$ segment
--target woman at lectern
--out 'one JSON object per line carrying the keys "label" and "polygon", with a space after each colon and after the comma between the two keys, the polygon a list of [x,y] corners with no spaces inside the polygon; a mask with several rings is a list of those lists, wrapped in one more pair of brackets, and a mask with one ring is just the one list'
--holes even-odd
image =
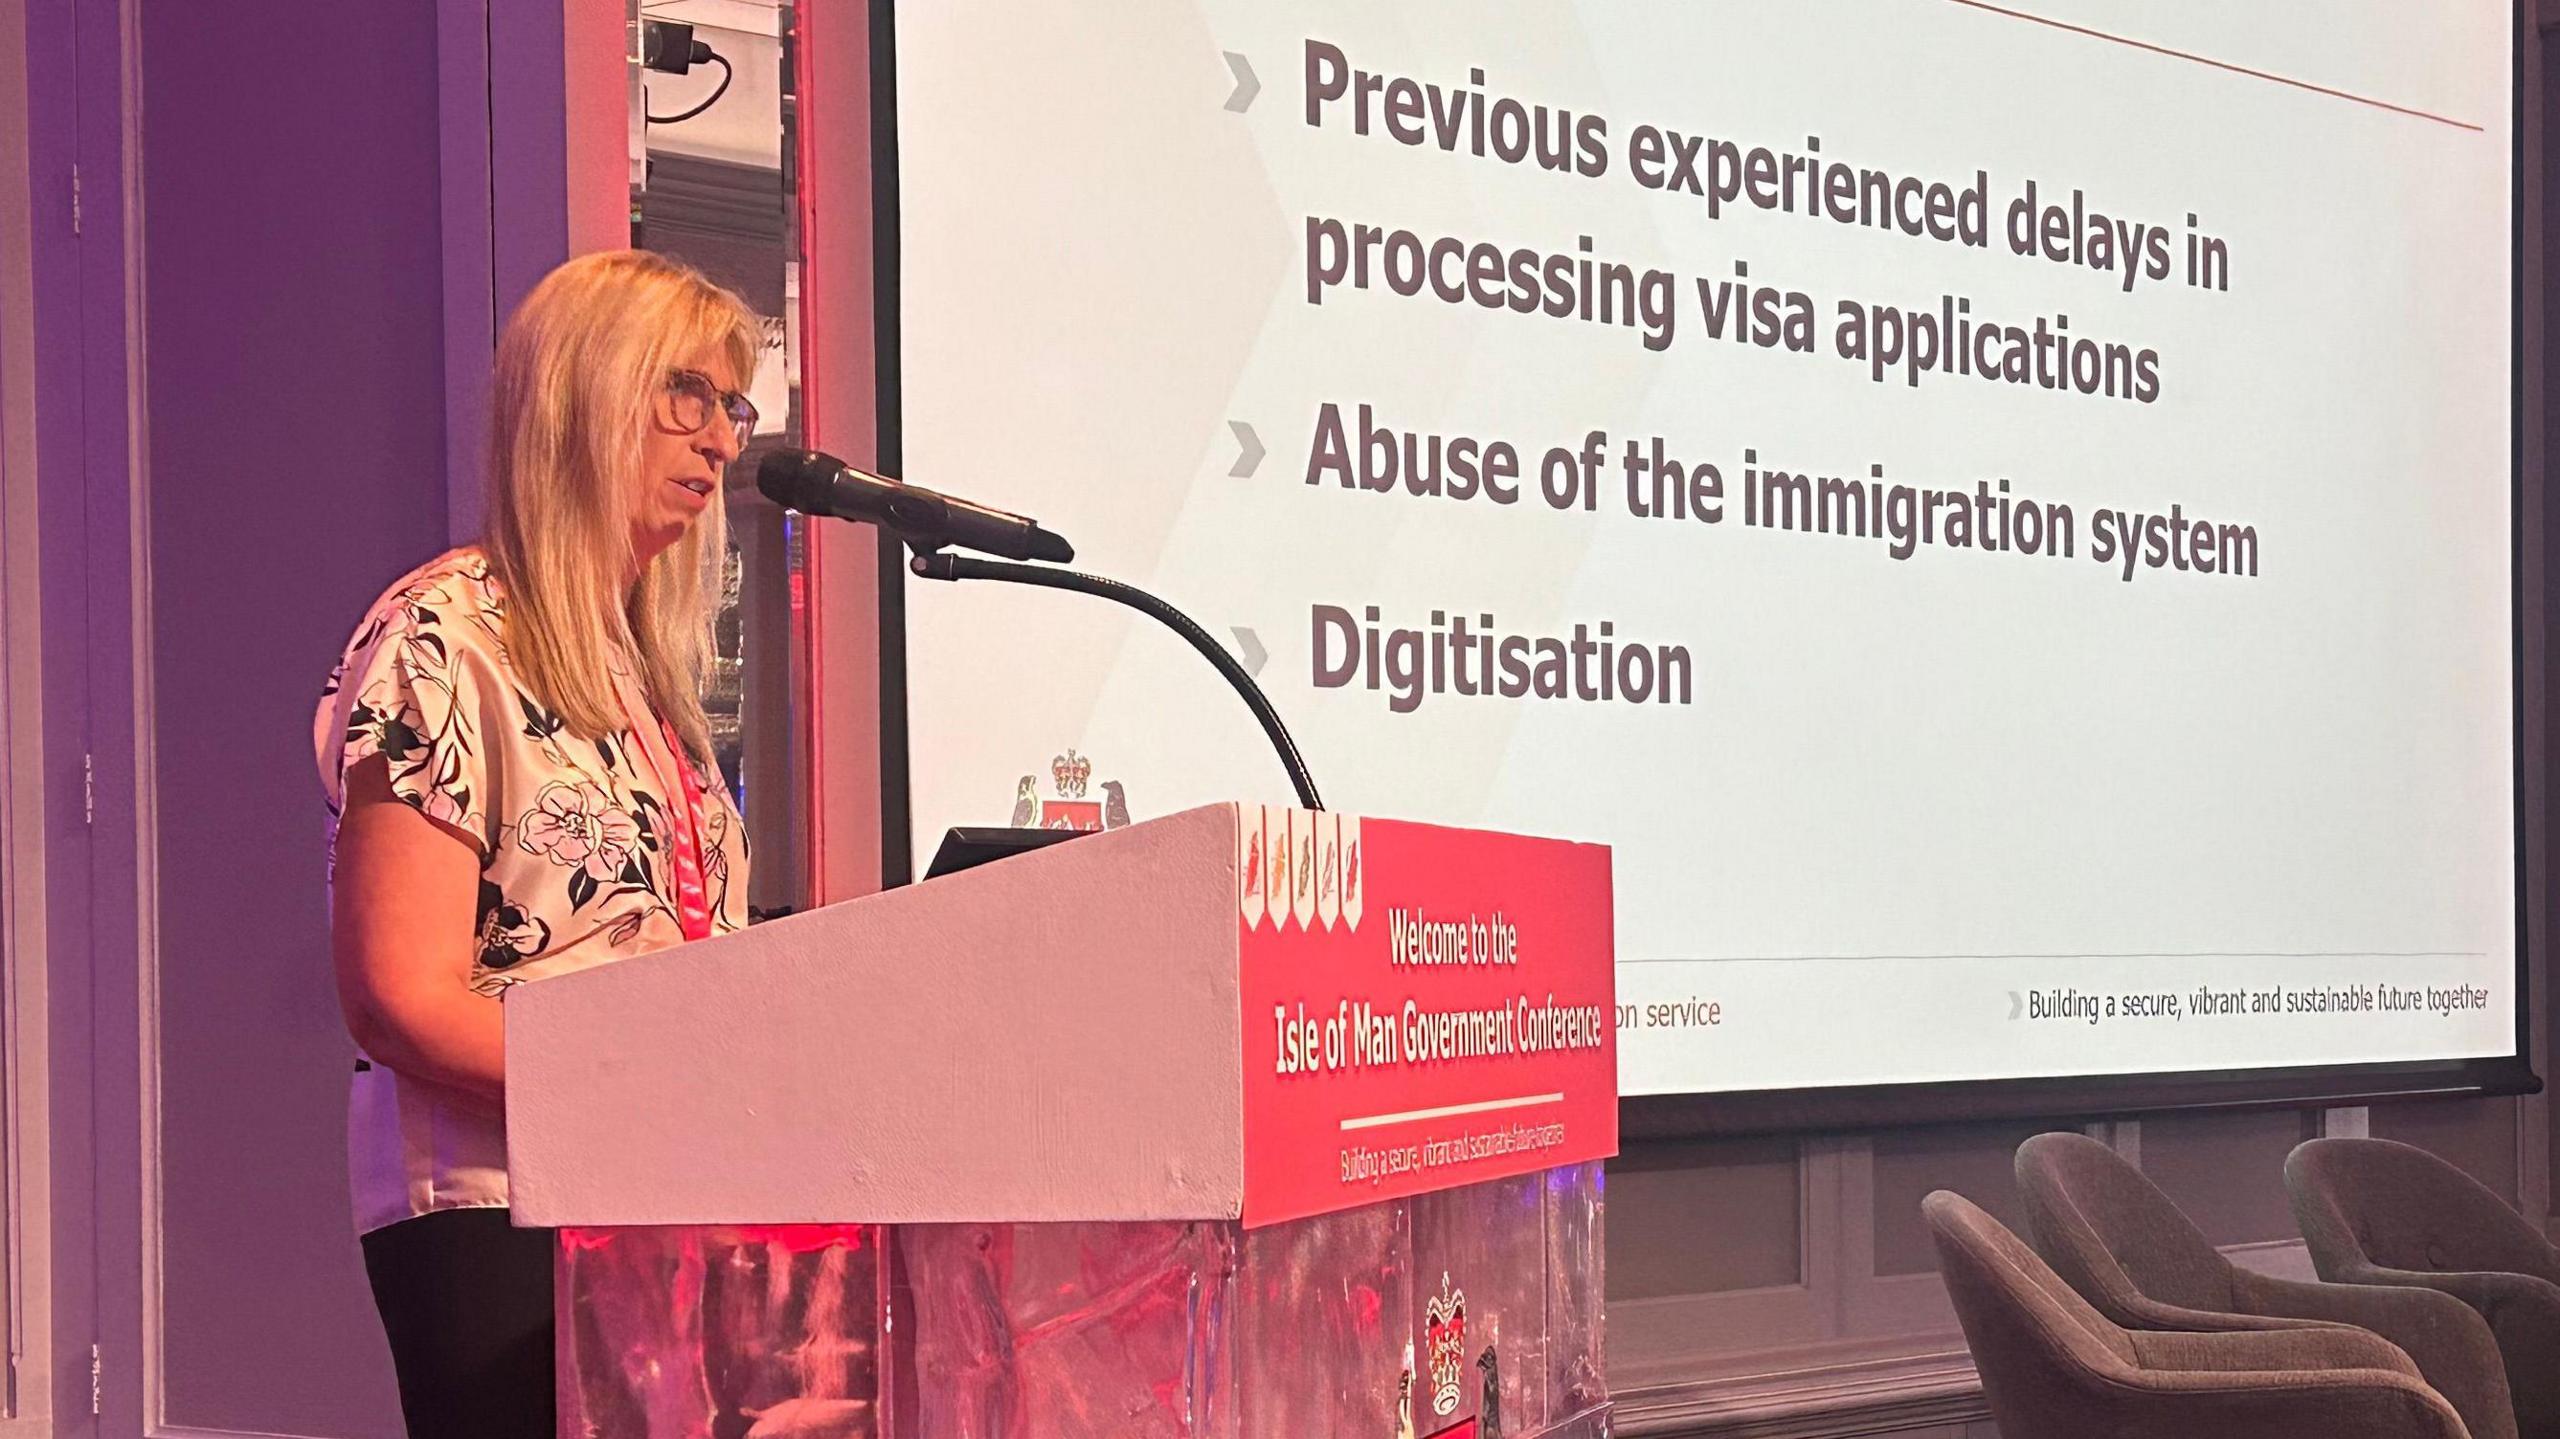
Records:
{"label": "woman at lectern", "polygon": [[322,695],[314,737],[333,824],[331,936],[340,1003],[359,1050],[348,1128],[355,1217],[412,1439],[551,1439],[554,1415],[550,1235],[508,1224],[500,1000],[512,985],[744,927],[748,857],[743,825],[713,764],[700,690],[707,669],[723,548],[722,479],[757,420],[747,399],[760,329],[743,302],[686,267],[643,252],[615,252],[576,259],[547,276],[513,315],[497,347],[485,535],[399,580],[363,618]]}

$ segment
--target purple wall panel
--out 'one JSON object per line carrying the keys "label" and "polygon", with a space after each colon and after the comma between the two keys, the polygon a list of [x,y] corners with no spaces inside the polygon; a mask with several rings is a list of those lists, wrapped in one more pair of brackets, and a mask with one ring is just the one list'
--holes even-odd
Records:
{"label": "purple wall panel", "polygon": [[353,1055],[335,1008],[326,940],[323,827],[309,734],[318,687],[363,608],[392,578],[443,548],[446,504],[437,18],[435,0],[239,0],[221,5],[152,0],[141,7],[151,566],[157,769],[165,1415],[173,1425],[331,1436],[394,1435],[396,1408],[347,1213],[343,1136],[345,1081]]}
{"label": "purple wall panel", "polygon": [[89,1256],[94,1109],[88,1075],[92,1010],[86,975],[96,937],[89,919],[93,882],[90,831],[82,821],[82,755],[89,745],[90,656],[84,455],[91,441],[84,412],[83,335],[88,326],[81,247],[71,236],[68,178],[95,126],[83,126],[79,20],[68,0],[37,0],[26,9],[27,115],[37,367],[34,374],[41,574],[46,890],[49,1023],[55,1058],[49,1117],[52,1189],[60,1256],[49,1301],[56,1357],[48,1393],[22,1396],[31,1409],[65,1415],[86,1414],[88,1378],[67,1358],[96,1331],[97,1292]]}

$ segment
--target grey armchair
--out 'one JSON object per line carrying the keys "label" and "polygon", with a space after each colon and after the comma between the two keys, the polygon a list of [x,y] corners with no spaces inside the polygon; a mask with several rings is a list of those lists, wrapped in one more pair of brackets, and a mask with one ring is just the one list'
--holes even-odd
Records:
{"label": "grey armchair", "polygon": [[2225,1435],[2264,1439],[2468,1439],[2460,1418],[2400,1350],[2370,1333],[2341,1327],[2214,1333],[2132,1331],[2107,1321],[2059,1279],[2024,1243],[1968,1200],[1941,1190],[1922,1201],[1948,1287],[2002,1439],[2201,1439]]}
{"label": "grey armchair", "polygon": [[2516,1439],[2518,1432],[2500,1349],[2487,1323],[2461,1300],[2433,1289],[2399,1286],[2294,1282],[2257,1274],[2231,1264],[2148,1177],[2109,1148],[2080,1134],[2057,1132],[2032,1137],[2016,1151],[2016,1173],[2035,1247],[2053,1270],[2106,1318],[2130,1329],[2202,1331],[2284,1330],[2346,1325],[2371,1331],[2404,1350],[2424,1377],[2460,1414],[2474,1439]]}
{"label": "grey armchair", "polygon": [[2527,1439],[2560,1439],[2560,1252],[2528,1221],[2457,1167],[2409,1145],[2370,1139],[2317,1139],[2295,1148],[2284,1166],[2289,1196],[2316,1268],[2323,1278],[2342,1283],[2423,1287],[2453,1295],[2484,1317],[2502,1352],[2520,1434]]}

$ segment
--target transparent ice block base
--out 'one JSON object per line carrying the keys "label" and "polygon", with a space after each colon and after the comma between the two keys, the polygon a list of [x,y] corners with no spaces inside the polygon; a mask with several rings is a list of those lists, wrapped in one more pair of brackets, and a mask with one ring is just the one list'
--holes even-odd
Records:
{"label": "transparent ice block base", "polygon": [[616,1228],[561,1231],[558,1246],[560,1435],[599,1439],[1374,1439],[1604,1439],[1610,1432],[1602,1337],[1603,1170],[1592,1162],[1250,1230],[1230,1222]]}

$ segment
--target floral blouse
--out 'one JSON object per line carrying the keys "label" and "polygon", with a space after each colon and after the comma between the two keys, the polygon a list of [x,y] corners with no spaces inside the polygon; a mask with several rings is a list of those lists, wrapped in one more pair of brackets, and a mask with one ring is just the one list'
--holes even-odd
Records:
{"label": "floral blouse", "polygon": [[[333,829],[349,767],[381,755],[394,795],[471,843],[482,863],[470,987],[494,999],[510,986],[682,943],[673,843],[687,802],[670,783],[695,786],[699,811],[702,886],[714,935],[745,927],[749,854],[742,822],[715,770],[684,757],[653,732],[645,745],[634,727],[592,740],[577,736],[527,690],[507,656],[505,596],[479,551],[451,551],[395,584],[364,618],[322,692],[313,736]],[[351,1107],[351,1155],[360,1230],[442,1208],[505,1204],[503,1130],[486,1105],[361,1064]],[[626,715],[657,723],[635,676],[616,672]]]}

